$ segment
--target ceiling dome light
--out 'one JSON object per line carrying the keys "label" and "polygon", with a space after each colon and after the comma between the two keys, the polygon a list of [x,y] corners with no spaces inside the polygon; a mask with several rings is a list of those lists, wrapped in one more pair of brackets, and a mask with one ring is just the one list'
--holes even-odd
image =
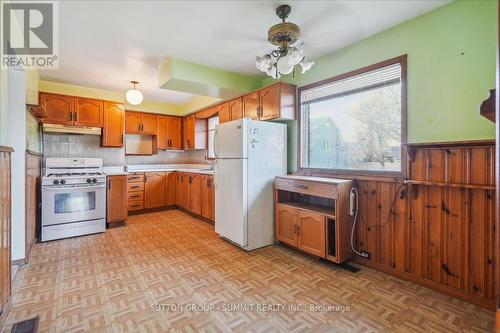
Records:
{"label": "ceiling dome light", "polygon": [[140,82],[136,81],[130,81],[133,85],[133,89],[128,90],[126,93],[126,99],[129,104],[134,105],[138,105],[142,103],[143,99],[143,94],[138,90],[136,90],[136,85]]}
{"label": "ceiling dome light", "polygon": [[301,33],[300,28],[295,24],[285,21],[291,11],[290,5],[282,5],[276,8],[276,14],[283,22],[273,25],[268,31],[268,42],[276,48],[268,54],[256,57],[255,65],[260,71],[264,72],[271,77],[275,79],[279,79],[283,75],[289,74],[293,72],[295,76],[295,66],[299,64],[302,68],[302,73],[304,73],[312,67],[315,63],[305,59],[303,54],[302,45],[300,41]]}

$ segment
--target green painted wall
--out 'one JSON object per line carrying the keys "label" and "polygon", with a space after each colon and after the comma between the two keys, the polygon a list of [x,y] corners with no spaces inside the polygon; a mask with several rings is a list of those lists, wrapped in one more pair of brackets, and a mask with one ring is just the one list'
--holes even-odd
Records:
{"label": "green painted wall", "polygon": [[[304,75],[288,76],[282,80],[300,86],[343,73],[404,54],[408,54],[408,142],[422,142],[485,139],[495,138],[494,124],[479,115],[478,108],[480,104],[489,94],[489,89],[495,88],[495,69],[497,37],[497,1],[457,1],[351,45],[315,60],[315,66]],[[296,170],[296,123],[289,124],[289,167],[292,172]],[[265,79],[265,84],[271,83],[273,79]],[[304,48],[307,54],[307,42]]]}

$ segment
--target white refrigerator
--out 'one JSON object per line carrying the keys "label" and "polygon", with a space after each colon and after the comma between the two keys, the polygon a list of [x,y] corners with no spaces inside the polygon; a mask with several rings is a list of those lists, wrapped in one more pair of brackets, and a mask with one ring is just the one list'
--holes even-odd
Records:
{"label": "white refrigerator", "polygon": [[286,125],[283,124],[252,120],[247,118],[224,123],[216,126],[214,137],[215,162],[214,166],[215,188],[215,230],[219,235],[246,250],[251,250],[272,244],[274,240],[274,218],[273,185],[275,176],[287,174],[287,150]]}

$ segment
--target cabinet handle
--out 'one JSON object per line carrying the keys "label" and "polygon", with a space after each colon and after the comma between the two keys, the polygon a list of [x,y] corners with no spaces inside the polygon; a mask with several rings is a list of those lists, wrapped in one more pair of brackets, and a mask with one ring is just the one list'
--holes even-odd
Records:
{"label": "cabinet handle", "polygon": [[77,119],[77,113],[75,110],[74,115],[74,120],[76,123]]}
{"label": "cabinet handle", "polygon": [[124,134],[122,134],[121,137],[121,142],[123,145],[124,141]]}
{"label": "cabinet handle", "polygon": [[71,111],[69,112],[70,120],[71,121],[73,121],[73,112]]}
{"label": "cabinet handle", "polygon": [[111,182],[112,181],[108,180],[108,189],[111,189]]}

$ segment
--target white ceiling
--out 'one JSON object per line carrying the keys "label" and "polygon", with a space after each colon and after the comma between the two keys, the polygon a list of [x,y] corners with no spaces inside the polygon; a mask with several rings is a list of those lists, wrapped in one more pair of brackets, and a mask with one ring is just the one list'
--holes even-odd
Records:
{"label": "white ceiling", "polygon": [[305,55],[312,59],[333,51],[441,6],[449,2],[448,0],[410,0],[304,1],[137,1],[60,1],[59,14],[59,70],[45,70],[40,73],[43,79],[84,86],[119,91],[124,91],[130,88],[129,80],[138,80],[146,99],[182,104],[193,98],[191,94],[165,90],[158,87],[158,64],[166,58],[172,57],[227,70],[251,74],[259,73],[254,64],[255,56],[265,53],[269,48],[266,38],[268,27],[279,22],[274,9],[285,2],[293,6],[289,20],[299,25],[302,31]]}

